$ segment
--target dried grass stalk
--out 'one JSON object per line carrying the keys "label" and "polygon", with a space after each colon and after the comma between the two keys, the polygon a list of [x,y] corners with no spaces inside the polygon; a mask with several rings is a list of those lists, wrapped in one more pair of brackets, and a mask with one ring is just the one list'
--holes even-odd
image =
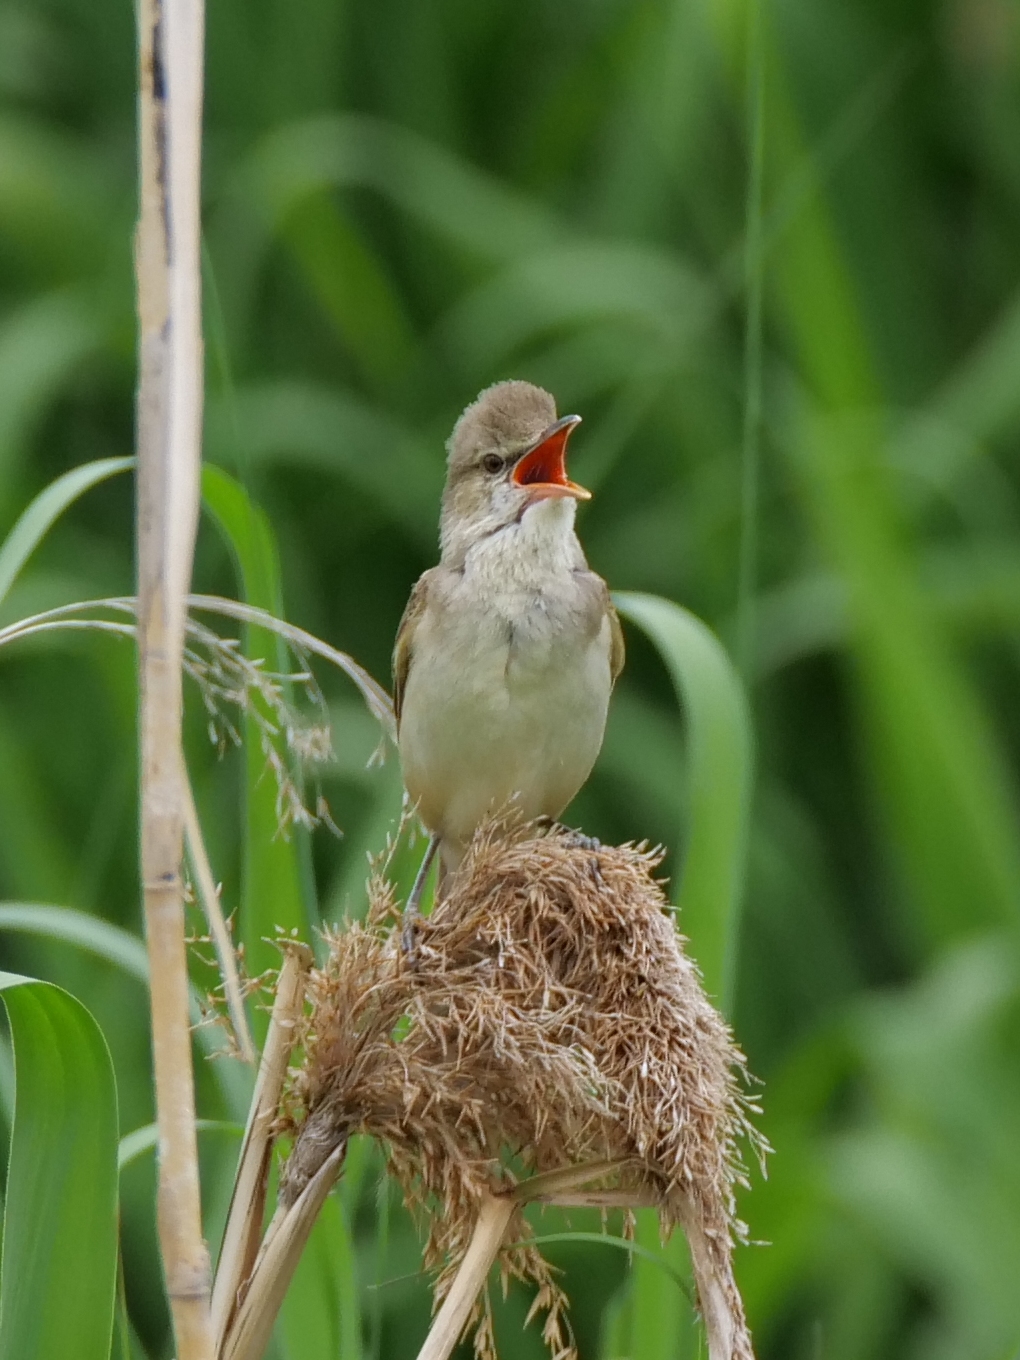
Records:
{"label": "dried grass stalk", "polygon": [[301,1019],[306,977],[312,961],[312,953],[304,944],[288,941],[281,945],[286,953],[277,983],[272,1015],[238,1163],[212,1297],[212,1318],[217,1356],[223,1354],[224,1342],[256,1260],[262,1227],[272,1144],[272,1127],[278,1110],[288,1062]]}
{"label": "dried grass stalk", "polygon": [[418,1360],[446,1360],[455,1348],[475,1306],[475,1302],[484,1285],[490,1269],[500,1250],[506,1230],[516,1207],[513,1198],[485,1195],[481,1200],[473,1234],[456,1276],[436,1316],[425,1343],[419,1352]]}
{"label": "dried grass stalk", "polygon": [[219,894],[213,875],[206,848],[189,776],[185,766],[181,773],[184,802],[184,830],[189,859],[215,950],[222,979],[225,1000],[236,1049],[245,1062],[255,1064],[256,1052],[244,1005],[244,995],[230,932],[222,911]]}
{"label": "dried grass stalk", "polygon": [[296,1200],[285,1208],[279,1208],[268,1230],[256,1261],[249,1286],[244,1294],[235,1319],[218,1353],[218,1360],[260,1360],[268,1343],[274,1322],[316,1218],[340,1172],[347,1145],[341,1144],[334,1149],[305,1185]]}
{"label": "dried grass stalk", "polygon": [[154,1063],[159,1141],[159,1237],[179,1360],[212,1360],[208,1252],[202,1238],[181,868],[184,818],[181,741],[182,664],[186,610],[197,518],[202,398],[202,353],[198,256],[203,20],[201,0],[178,0],[165,11],[159,0],[139,0],[141,210],[136,245],[139,334],[137,545],[141,776],[141,868],[150,967]]}
{"label": "dried grass stalk", "polygon": [[[740,1143],[764,1147],[748,1121],[749,1102],[741,1092],[743,1061],[723,1020],[706,999],[653,875],[660,857],[639,847],[590,848],[571,833],[495,824],[481,830],[435,912],[420,924],[414,968],[398,950],[391,890],[376,879],[368,922],[335,933],[327,966],[310,974],[313,1007],[305,1042],[307,1061],[293,1079],[286,1122],[297,1134],[281,1183],[281,1204],[293,1203],[324,1161],[356,1131],[381,1139],[408,1202],[427,1223],[426,1265],[437,1271],[436,1302],[447,1297],[489,1199],[514,1199],[497,1249],[502,1276],[529,1280],[538,1287],[535,1308],[546,1310],[545,1339],[555,1357],[574,1354],[564,1318],[565,1298],[535,1246],[519,1206],[524,1197],[657,1205],[664,1233],[682,1224],[691,1242],[695,1278],[713,1360],[750,1360],[752,1349],[730,1264],[733,1242],[745,1234],[735,1215],[734,1188],[743,1178]],[[464,1318],[481,1357],[495,1356],[488,1296],[483,1290]]]}

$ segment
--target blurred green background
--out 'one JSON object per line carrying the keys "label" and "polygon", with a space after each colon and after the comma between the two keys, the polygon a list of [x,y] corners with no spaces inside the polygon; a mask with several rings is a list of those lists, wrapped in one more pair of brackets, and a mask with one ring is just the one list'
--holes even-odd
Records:
{"label": "blurred green background", "polygon": [[[487,383],[508,375],[538,381],[585,421],[571,445],[573,475],[596,493],[580,524],[590,561],[614,586],[681,600],[713,626],[744,668],[755,718],[757,763],[734,1024],[763,1092],[772,1165],[740,1202],[754,1239],[736,1263],[761,1358],[1008,1360],[1020,1354],[1020,829],[1016,776],[1020,737],[1020,10],[1014,0],[775,0],[755,18],[738,0],[302,0],[212,0],[208,13],[206,219],[207,459],[232,473],[263,508],[276,535],[286,616],[354,655],[381,681],[410,583],[434,558],[445,439],[459,410]],[[135,213],[134,36],[131,7],[108,0],[0,0],[0,541],[36,492],[75,464],[132,451],[135,365],[131,241]],[[7,649],[0,660],[0,899],[73,906],[138,933],[133,650],[116,639],[69,633]],[[244,757],[215,758],[192,690],[192,764],[226,907],[267,887],[323,921],[362,910],[366,852],[379,852],[400,808],[396,761],[366,770],[378,733],[351,688],[322,672],[338,757],[321,781],[343,839],[322,831],[260,849],[243,806]],[[664,841],[674,873],[685,849],[684,730],[665,668],[634,629],[599,766],[567,818],[602,838]],[[355,1254],[342,1314],[314,1334],[312,1305],[285,1316],[280,1353],[304,1357],[413,1355],[429,1308],[410,1225],[377,1189],[378,1165],[364,1153],[338,1207]],[[54,530],[2,605],[1,624],[70,600],[132,591],[132,485],[120,476],[91,491]],[[60,981],[97,1014],[114,1052],[124,1132],[152,1119],[146,998],[138,982],[68,945],[0,932],[0,966]],[[698,1335],[685,1320],[642,1347],[618,1322],[628,1272],[625,1254],[575,1241],[549,1248],[564,1271],[584,1360],[696,1356]],[[122,1217],[130,1355],[169,1355],[154,1243],[151,1158],[124,1171]],[[236,595],[233,556],[209,518],[200,533],[196,586]],[[211,1224],[220,1216],[234,1145],[213,1134],[202,1142]],[[542,1355],[536,1329],[519,1332],[525,1302],[513,1295],[499,1326],[504,1360]],[[762,289],[761,367],[746,336],[749,219],[752,299]],[[762,134],[760,235],[747,201],[756,125]],[[250,597],[274,602],[267,550],[247,574]],[[224,1115],[220,1083],[202,1066],[201,1114]],[[763,400],[757,460],[744,423],[760,379]],[[246,927],[260,968],[273,905]],[[325,1245],[298,1281],[307,1298],[331,1259]]]}

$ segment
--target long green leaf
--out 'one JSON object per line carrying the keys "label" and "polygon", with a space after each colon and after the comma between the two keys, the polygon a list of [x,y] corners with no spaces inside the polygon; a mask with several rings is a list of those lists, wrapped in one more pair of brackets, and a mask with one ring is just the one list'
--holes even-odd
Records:
{"label": "long green leaf", "polygon": [[7,1183],[0,1290],[0,1360],[52,1360],[73,1355],[77,1360],[108,1360],[112,1332],[117,1266],[117,1107],[113,1068],[104,1038],[92,1016],[74,997],[53,985],[4,972],[0,985],[10,1024],[16,1071],[16,1100]]}
{"label": "long green leaf", "polygon": [[[113,964],[148,988],[149,979],[148,958],[144,943],[128,931],[79,910],[41,903],[0,903],[0,932],[7,930],[51,938],[84,950]],[[246,1111],[250,1095],[251,1077],[246,1065],[222,1058],[212,1064],[212,1071],[223,1096],[226,1107],[231,1114],[241,1115]],[[191,1015],[196,1027],[196,1042],[208,1055],[221,1052],[222,1044],[213,1027],[199,1024],[203,1014],[200,995],[192,987]]]}
{"label": "long green leaf", "polygon": [[[252,976],[279,965],[279,956],[271,942],[278,928],[307,940],[311,938],[297,838],[285,839],[279,832],[276,782],[267,764],[258,723],[249,715],[245,721],[246,768],[244,833],[245,845],[241,919],[241,933],[245,946],[247,967]],[[282,591],[276,545],[269,519],[238,482],[220,469],[207,465],[203,470],[202,489],[204,503],[234,554],[245,601],[282,617]],[[286,655],[278,638],[267,630],[253,627],[246,629],[245,644],[248,656],[265,660],[268,669],[283,673],[288,668]],[[265,1029],[265,1017],[259,1012],[257,1026]]]}
{"label": "long green leaf", "polygon": [[537,1235],[519,1245],[524,1246],[532,1244],[539,1246],[561,1242],[585,1242],[600,1245],[607,1245],[626,1252],[633,1258],[647,1261],[670,1279],[685,1296],[691,1297],[690,1286],[681,1274],[673,1269],[663,1255],[642,1246],[640,1242],[605,1233],[578,1231],[564,1231]]}
{"label": "long green leaf", "polygon": [[[626,593],[613,596],[622,615],[639,626],[656,645],[670,673],[687,723],[689,760],[689,822],[676,898],[681,908],[681,924],[710,991],[726,1011],[732,1009],[751,787],[753,747],[750,713],[740,679],[723,646],[706,625],[682,607],[658,597]],[[682,1342],[690,1316],[690,1307],[676,1291],[664,1289],[661,1272],[682,1276],[687,1258],[683,1236],[677,1232],[665,1247],[660,1246],[658,1216],[653,1210],[638,1212],[637,1245],[641,1253],[634,1263],[632,1282],[608,1345],[645,1360],[676,1360],[687,1351]]]}
{"label": "long green leaf", "polygon": [[[158,1124],[150,1123],[133,1130],[121,1138],[118,1145],[118,1169],[121,1170],[149,1151],[154,1150],[158,1142]],[[233,1137],[243,1137],[244,1125],[230,1121],[199,1119],[194,1122],[197,1132],[209,1132],[226,1134]]]}
{"label": "long green leaf", "polygon": [[0,903],[0,931],[8,930],[50,937],[83,949],[107,960],[147,986],[149,979],[148,959],[144,943],[137,937],[119,927],[76,909],[38,903]]}
{"label": "long green leaf", "polygon": [[679,605],[651,595],[624,593],[613,596],[621,613],[650,636],[665,660],[684,712],[689,732],[689,823],[677,896],[682,924],[708,989],[728,1011],[732,1006],[752,777],[753,740],[748,706],[738,675],[723,646],[705,624]]}
{"label": "long green leaf", "polygon": [[847,590],[851,643],[860,664],[856,672],[878,803],[886,814],[891,848],[905,876],[927,943],[941,944],[962,933],[1016,921],[1020,915],[1020,808],[1012,778],[967,671],[959,665],[920,587],[917,566],[904,543],[883,455],[884,437],[874,421],[849,415],[805,420],[795,462],[825,550],[838,565]]}
{"label": "long green leaf", "polygon": [[119,457],[99,460],[75,468],[53,481],[41,491],[22,513],[0,547],[0,603],[5,598],[18,574],[31,554],[59,516],[85,492],[100,482],[133,466],[133,458]]}
{"label": "long green leaf", "polygon": [[339,1197],[333,1193],[325,1203],[305,1249],[284,1303],[277,1331],[282,1337],[287,1355],[295,1360],[363,1360],[362,1327],[354,1244],[344,1208]]}

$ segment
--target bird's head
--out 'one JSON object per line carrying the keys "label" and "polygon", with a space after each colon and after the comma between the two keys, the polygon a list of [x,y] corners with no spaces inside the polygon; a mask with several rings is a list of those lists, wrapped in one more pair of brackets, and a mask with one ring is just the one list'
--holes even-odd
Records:
{"label": "bird's head", "polygon": [[441,538],[444,556],[461,554],[476,541],[519,521],[531,507],[542,502],[557,501],[570,510],[568,522],[572,523],[575,501],[591,497],[589,492],[566,477],[565,446],[580,417],[573,414],[557,419],[554,399],[547,391],[523,381],[503,381],[487,389],[461,414],[448,443],[448,470],[442,505]]}

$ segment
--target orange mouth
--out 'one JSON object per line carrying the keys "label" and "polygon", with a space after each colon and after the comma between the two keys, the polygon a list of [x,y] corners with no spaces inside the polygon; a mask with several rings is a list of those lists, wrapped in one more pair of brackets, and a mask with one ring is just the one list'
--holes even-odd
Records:
{"label": "orange mouth", "polygon": [[512,479],[515,484],[527,489],[531,500],[559,497],[571,497],[578,500],[590,499],[592,493],[567,478],[565,464],[566,444],[573,430],[582,420],[578,415],[568,415],[558,420],[543,433],[538,442],[519,459],[512,472]]}

